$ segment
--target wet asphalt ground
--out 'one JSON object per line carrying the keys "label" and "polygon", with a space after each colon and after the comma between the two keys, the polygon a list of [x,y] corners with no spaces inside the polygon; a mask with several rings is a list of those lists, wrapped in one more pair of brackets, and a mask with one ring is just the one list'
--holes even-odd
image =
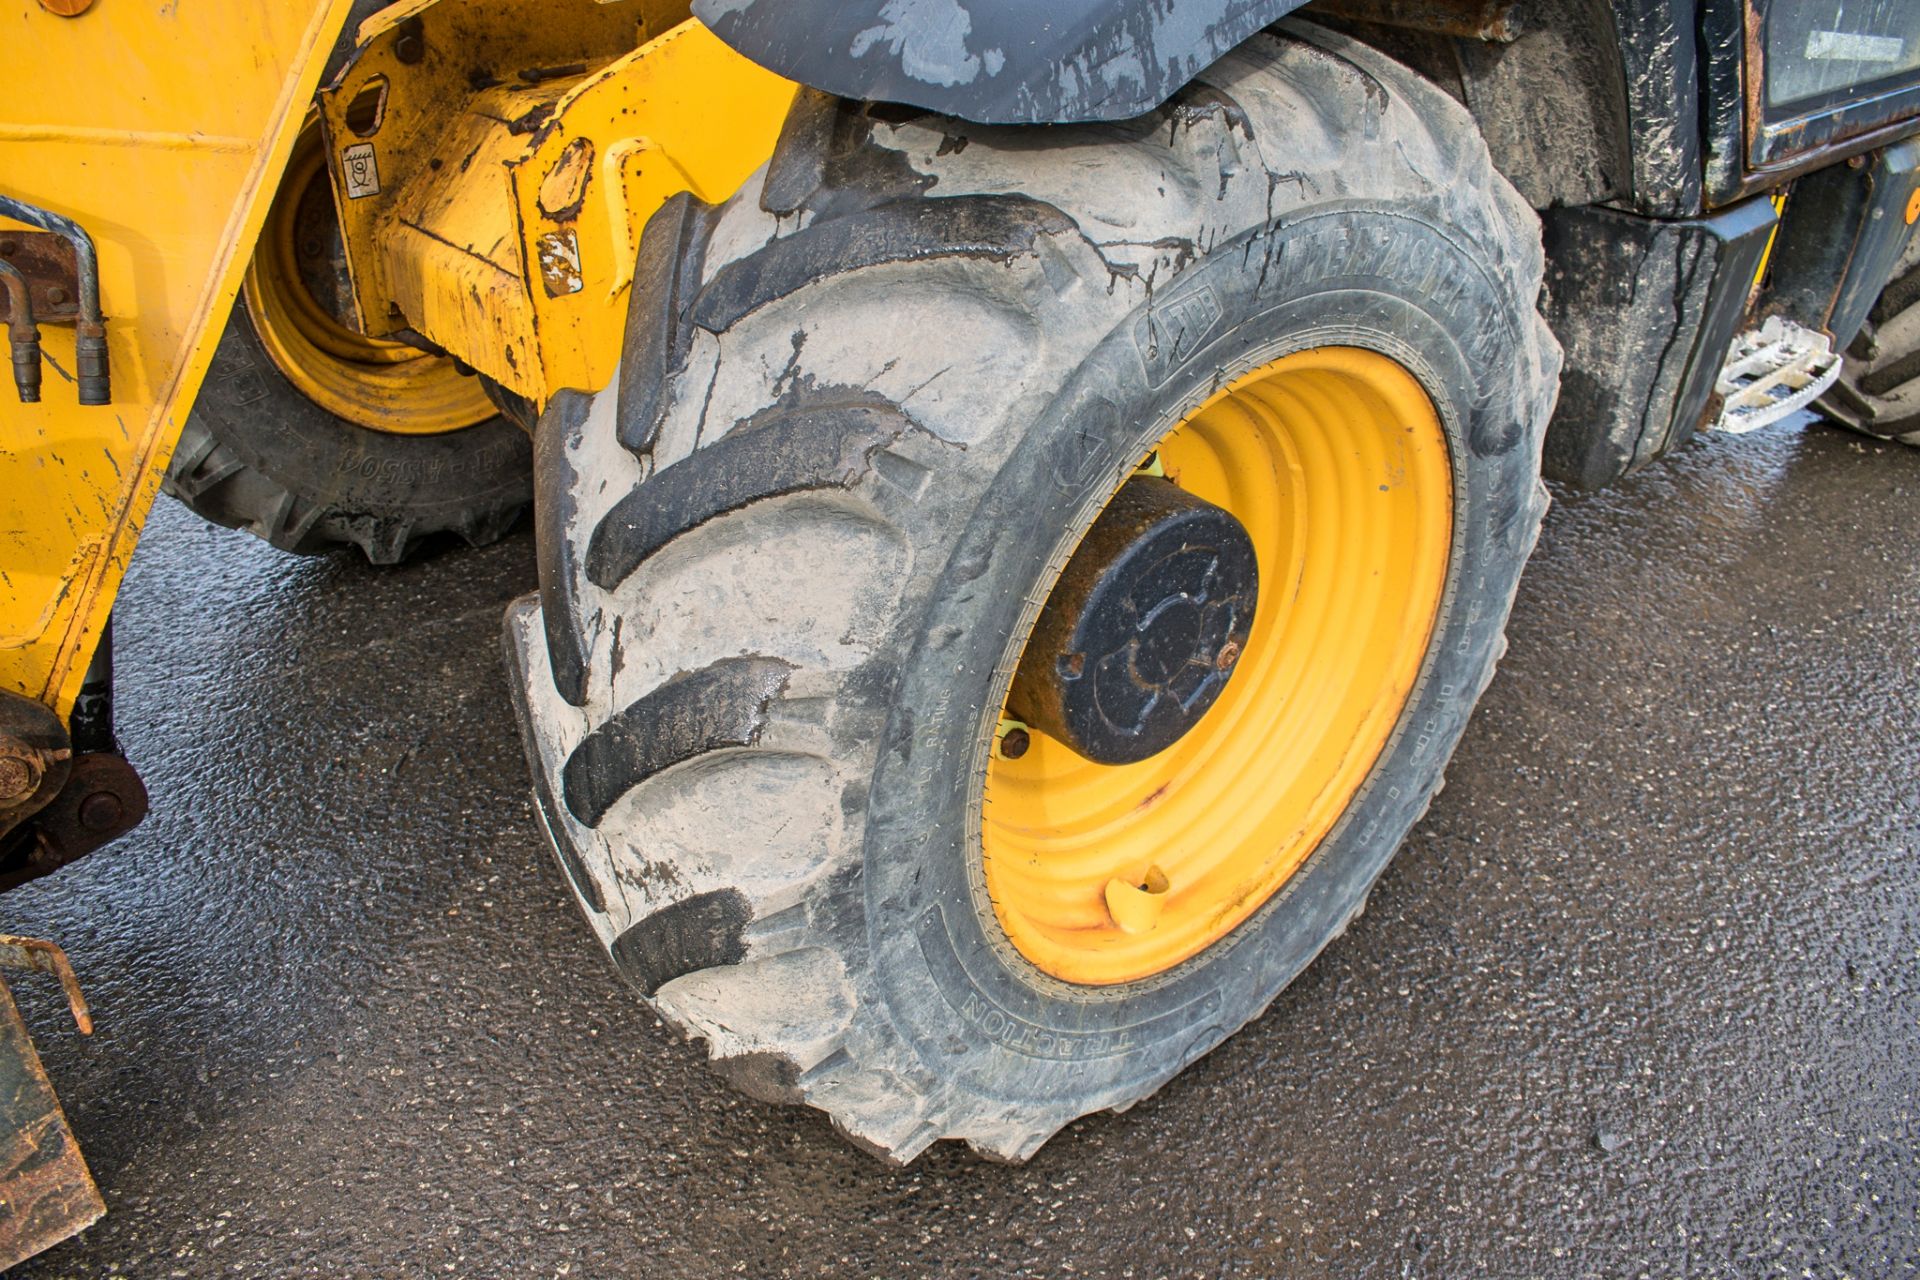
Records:
{"label": "wet asphalt ground", "polygon": [[83,1042],[40,980],[14,984],[111,1210],[90,1232],[17,1270],[21,1277],[1379,1276],[1902,1276],[1920,1266],[1920,454],[1803,425],[1744,440],[1712,439],[1603,496],[1560,495],[1514,613],[1511,651],[1456,757],[1448,786],[1375,893],[1369,913],[1258,1021],[1132,1113],[1079,1122],[1022,1168],[994,1166],[946,1144],[899,1173],[845,1147],[817,1115],[736,1098],[616,980],[577,919],[535,827],[497,651],[502,606],[533,583],[530,537],[379,572],[347,558],[295,560],[163,504],[136,559],[118,618],[122,738],[153,789],[154,816],[126,842],[5,898],[3,927],[63,942],[93,998],[100,1030]]}

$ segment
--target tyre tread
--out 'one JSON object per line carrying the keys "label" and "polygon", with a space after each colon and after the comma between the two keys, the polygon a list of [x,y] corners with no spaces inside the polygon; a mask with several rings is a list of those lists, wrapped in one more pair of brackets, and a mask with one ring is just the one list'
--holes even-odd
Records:
{"label": "tyre tread", "polygon": [[[575,512],[565,536],[590,548],[572,569],[575,614],[634,598],[669,547],[711,580],[709,643],[742,652],[727,622],[778,607],[797,625],[821,604],[802,582],[783,590],[726,573],[740,546],[723,535],[732,523],[831,497],[892,532],[909,548],[1005,445],[988,433],[962,439],[930,422],[913,390],[891,395],[877,388],[887,368],[857,372],[858,345],[842,346],[848,376],[812,382],[797,370],[806,332],[833,334],[838,318],[908,277],[964,282],[969,297],[1034,322],[1033,366],[1052,360],[1053,320],[1075,306],[1110,324],[1243,224],[1324,198],[1311,174],[1290,172],[1295,142],[1259,83],[1264,68],[1285,61],[1327,115],[1385,111],[1382,98],[1409,98],[1422,136],[1405,138],[1400,155],[1460,217],[1457,232],[1485,248],[1518,298],[1537,296],[1543,264],[1535,215],[1494,170],[1467,114],[1447,95],[1374,51],[1311,27],[1291,26],[1231,54],[1147,123],[1088,129],[1067,173],[1024,162],[1046,182],[1024,190],[964,161],[969,133],[959,125],[927,155],[884,145],[870,110],[802,93],[762,184],[744,190],[707,225],[700,287],[684,311],[701,333],[675,359],[681,382],[717,381],[719,362],[736,358],[765,372],[768,402],[713,433],[704,408],[670,407],[664,387],[645,399],[622,383],[622,446],[645,446],[651,475],[601,512]],[[861,910],[861,840],[868,767],[821,768],[841,815],[826,852],[774,887],[731,883],[696,857],[673,857],[675,882],[612,892],[595,929],[615,938],[701,894],[736,890],[747,904],[735,968],[692,968],[652,988],[653,1005],[670,1023],[706,1040],[716,1065],[750,1093],[818,1106],[852,1142],[900,1164],[941,1138],[959,1138],[992,1159],[1023,1160],[1080,1110],[1069,1099],[1055,1115],[1015,1116],[928,1070],[857,994],[865,958],[839,925]],[[848,672],[793,667],[757,707],[755,729],[722,734],[673,763],[676,769],[721,751],[772,778],[780,760],[873,760],[900,637],[861,623],[842,639],[870,657]],[[598,634],[583,644],[585,679],[577,698],[545,699],[537,687],[521,703],[537,763],[549,768],[610,724],[636,727],[638,703],[617,696],[616,646]],[[1152,173],[1168,203],[1197,210],[1195,234],[1173,240],[1111,223],[1113,197]],[[1524,336],[1535,460],[1552,393],[1554,339],[1538,316]],[[521,675],[533,683],[552,670],[540,628],[524,618],[508,627]],[[919,589],[875,564],[865,588],[911,625]],[[1314,172],[1368,199],[1382,182],[1338,153],[1316,157]],[[585,842],[602,879],[618,880],[606,833],[584,824],[554,836]],[[1516,543],[1531,548],[1545,510],[1546,490],[1537,484],[1517,514]],[[802,1028],[784,1020],[787,1008],[841,1009],[833,984],[846,983],[848,1013]],[[715,822],[747,824],[764,797],[750,781]],[[769,969],[759,962],[816,952],[837,957],[837,978],[805,964]],[[973,338],[957,332],[933,336],[964,370]],[[738,996],[724,1020],[711,1014],[716,984]],[[785,993],[760,990],[773,973],[797,985]],[[1237,176],[1252,171],[1264,188],[1250,198]],[[627,397],[657,416],[635,427]],[[1168,1080],[1185,1062],[1170,1065],[1140,1096]],[[604,821],[611,807],[587,804],[585,814]],[[769,362],[790,345],[788,368]],[[800,708],[825,698],[823,716]]]}

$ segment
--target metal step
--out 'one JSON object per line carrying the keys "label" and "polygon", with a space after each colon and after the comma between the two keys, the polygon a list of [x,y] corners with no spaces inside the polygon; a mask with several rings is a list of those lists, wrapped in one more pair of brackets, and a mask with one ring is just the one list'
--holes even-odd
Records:
{"label": "metal step", "polygon": [[1841,362],[1828,337],[1777,315],[1735,340],[1715,387],[1723,402],[1722,414],[1713,429],[1741,435],[1773,424],[1808,406],[1831,387],[1841,373]]}

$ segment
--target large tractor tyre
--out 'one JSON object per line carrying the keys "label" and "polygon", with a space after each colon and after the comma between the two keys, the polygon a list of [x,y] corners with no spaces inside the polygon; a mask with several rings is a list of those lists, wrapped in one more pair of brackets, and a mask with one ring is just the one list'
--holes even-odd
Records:
{"label": "large tractor tyre", "polygon": [[451,532],[478,546],[504,535],[531,500],[531,444],[525,432],[501,415],[476,376],[462,373],[452,359],[359,333],[342,271],[340,238],[316,120],[302,131],[203,386],[172,458],[163,488],[203,517],[227,526],[247,529],[285,551],[314,554],[353,544],[375,564],[398,563],[425,537]]}
{"label": "large tractor tyre", "polygon": [[1251,40],[1153,117],[1111,127],[992,128],[803,96],[764,175],[719,209],[672,203],[646,229],[622,371],[613,390],[559,399],[538,426],[540,589],[506,619],[541,809],[565,872],[620,972],[750,1094],[818,1106],[855,1142],[902,1163],[941,1137],[1019,1161],[1074,1117],[1138,1102],[1258,1013],[1346,926],[1428,800],[1503,647],[1503,624],[1547,502],[1536,475],[1559,354],[1535,307],[1543,270],[1538,228],[1456,102],[1375,51],[1302,24]]}
{"label": "large tractor tyre", "polygon": [[1828,418],[1855,431],[1920,447],[1920,235],[1913,236],[1897,267],[1893,279],[1877,301],[1862,332],[1853,341],[1844,357],[1841,377],[1815,407]]}

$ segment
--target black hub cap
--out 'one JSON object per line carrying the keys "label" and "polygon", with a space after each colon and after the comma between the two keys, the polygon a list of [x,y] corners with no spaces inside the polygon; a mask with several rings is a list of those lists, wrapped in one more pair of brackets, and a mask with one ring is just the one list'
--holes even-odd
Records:
{"label": "black hub cap", "polygon": [[1036,624],[1013,682],[1009,705],[1016,716],[1096,763],[1125,764],[1143,760],[1171,746],[1200,720],[1224,689],[1252,625],[1259,582],[1254,552],[1246,531],[1233,515],[1157,477],[1131,479],[1103,511],[1072,558]]}

